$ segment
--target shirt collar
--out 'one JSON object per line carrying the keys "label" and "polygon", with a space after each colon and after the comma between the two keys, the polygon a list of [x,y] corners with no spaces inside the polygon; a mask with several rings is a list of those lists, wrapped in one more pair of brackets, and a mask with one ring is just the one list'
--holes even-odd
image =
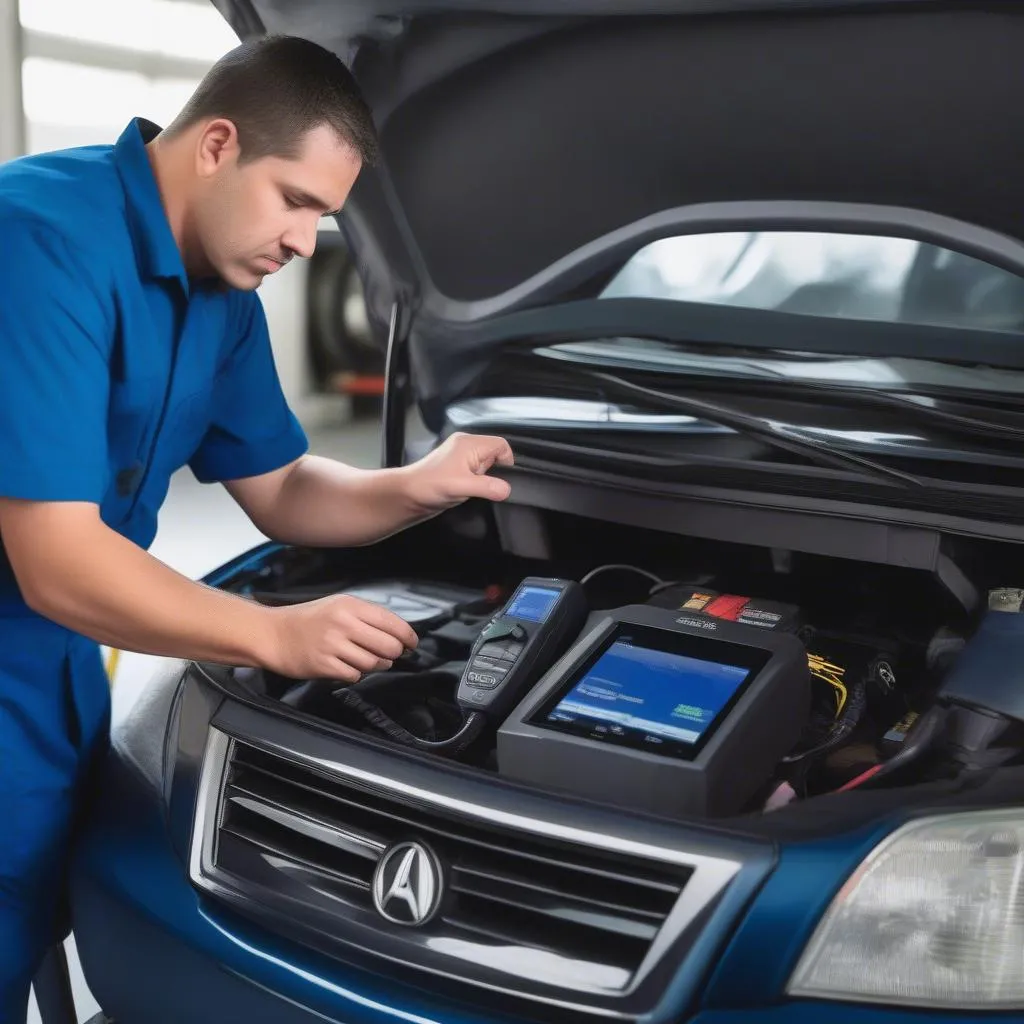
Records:
{"label": "shirt collar", "polygon": [[115,144],[113,157],[125,194],[129,226],[138,266],[142,274],[151,278],[177,278],[188,295],[189,282],[178,247],[169,224],[145,145],[161,131],[160,126],[142,118],[135,118],[128,124]]}

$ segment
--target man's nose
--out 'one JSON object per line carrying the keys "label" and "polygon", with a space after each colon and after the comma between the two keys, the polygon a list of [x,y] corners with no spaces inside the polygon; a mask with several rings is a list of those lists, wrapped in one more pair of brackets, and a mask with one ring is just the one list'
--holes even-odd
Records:
{"label": "man's nose", "polygon": [[291,227],[282,239],[282,244],[285,249],[303,258],[310,258],[315,250],[318,220],[312,220]]}

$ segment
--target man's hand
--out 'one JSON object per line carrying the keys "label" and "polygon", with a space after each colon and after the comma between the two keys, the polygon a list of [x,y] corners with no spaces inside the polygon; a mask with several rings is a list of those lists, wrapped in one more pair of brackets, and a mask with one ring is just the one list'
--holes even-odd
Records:
{"label": "man's hand", "polygon": [[403,619],[380,607],[342,594],[299,605],[271,607],[186,579],[108,527],[101,519],[98,507],[93,503],[37,502],[0,499],[0,532],[22,593],[29,607],[48,618],[111,647],[176,658],[267,668],[293,678],[328,678],[354,682],[365,672],[383,667],[417,644],[417,635]]}
{"label": "man's hand", "polygon": [[486,474],[496,466],[512,466],[514,462],[513,452],[508,442],[502,438],[455,433],[421,460],[405,468],[405,495],[414,516],[434,515],[474,497],[498,501],[508,499],[511,489],[508,483]]}
{"label": "man's hand", "polygon": [[275,608],[275,640],[268,653],[268,666],[282,675],[294,678],[329,678],[355,683],[366,672],[385,670],[406,650],[416,648],[418,641],[417,634],[403,619],[378,606],[344,594],[301,604]]}
{"label": "man's hand", "polygon": [[455,434],[418,462],[397,468],[364,471],[317,455],[306,455],[290,465],[261,476],[226,482],[227,489],[264,535],[281,542],[303,546],[344,547],[373,543],[474,497],[502,501],[511,494],[508,483],[487,474],[494,466],[513,466],[513,453],[507,441],[497,437]]}

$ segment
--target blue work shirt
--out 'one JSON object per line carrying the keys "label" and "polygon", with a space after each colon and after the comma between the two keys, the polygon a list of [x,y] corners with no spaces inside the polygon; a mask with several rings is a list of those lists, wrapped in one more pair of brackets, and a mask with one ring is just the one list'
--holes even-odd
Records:
{"label": "blue work shirt", "polygon": [[[170,228],[144,144],[160,130],[149,122],[134,119],[113,146],[101,145],[25,157],[0,166],[0,496],[39,501],[97,503],[106,525],[145,549],[151,544],[172,474],[187,463],[201,482],[212,482],[263,474],[289,464],[306,450],[306,438],[284,399],[274,366],[264,313],[257,295],[189,280]],[[96,644],[32,612],[23,602],[5,552],[0,551],[0,813],[6,839],[0,846],[0,918],[27,906],[53,883],[55,848],[66,832],[76,777],[103,732],[110,701]],[[19,939],[13,950],[0,950],[0,963],[9,964],[33,943]],[[123,585],[112,570],[109,587]]]}
{"label": "blue work shirt", "polygon": [[187,275],[168,222],[144,145],[159,130],[148,122],[134,120],[113,146],[93,146],[28,157],[0,167],[0,230],[6,262],[0,265],[0,495],[22,499],[97,502],[105,523],[143,548],[150,546],[172,473],[187,463],[200,481],[209,482],[262,474],[287,464],[306,451],[306,437],[287,405],[276,374],[263,309],[256,294],[194,283]]}

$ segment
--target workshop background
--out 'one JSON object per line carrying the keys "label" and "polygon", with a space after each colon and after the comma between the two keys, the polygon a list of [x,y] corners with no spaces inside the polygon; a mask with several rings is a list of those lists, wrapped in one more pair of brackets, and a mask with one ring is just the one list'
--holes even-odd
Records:
{"label": "workshop background", "polygon": [[[177,113],[211,64],[238,40],[208,0],[0,0],[0,160],[72,146],[114,142],[132,116],[142,116],[164,126]],[[383,362],[379,339],[371,338],[359,283],[335,224],[326,218],[313,260],[295,260],[261,287],[279,374],[290,403],[309,434],[312,449],[363,467],[379,462],[379,400]],[[263,538],[220,487],[199,485],[186,469],[174,479],[151,553],[188,576],[197,578]],[[122,654],[113,661],[115,714],[129,705],[148,674],[147,658]],[[69,947],[80,1021],[88,1019],[99,1010],[84,984],[72,941]],[[40,1021],[34,999],[29,1014],[30,1024]]]}

